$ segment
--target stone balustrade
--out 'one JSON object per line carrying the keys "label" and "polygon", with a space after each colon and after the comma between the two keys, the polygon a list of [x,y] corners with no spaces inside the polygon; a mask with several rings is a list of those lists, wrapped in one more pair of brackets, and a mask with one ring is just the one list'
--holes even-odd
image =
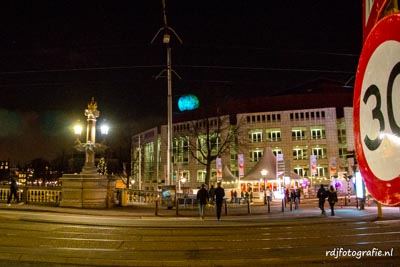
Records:
{"label": "stone balustrade", "polygon": [[[62,198],[62,187],[46,187],[33,186],[29,187],[20,187],[18,191],[19,200],[25,203],[34,204],[42,204],[53,205],[58,206]],[[155,204],[156,200],[161,200],[161,192],[155,191],[150,191],[130,189],[115,189],[114,200],[116,204],[122,199],[121,195],[124,191],[127,198],[127,204],[142,203],[151,204]],[[0,202],[7,202],[8,197],[10,193],[10,189],[8,185],[0,185]]]}
{"label": "stone balustrade", "polygon": [[[31,187],[20,187],[18,191],[18,196],[20,201],[25,203],[36,204],[43,204],[58,205],[61,199],[61,187],[38,187],[35,186]],[[0,186],[0,202],[7,202],[8,197],[10,193],[10,189],[9,186]]]}

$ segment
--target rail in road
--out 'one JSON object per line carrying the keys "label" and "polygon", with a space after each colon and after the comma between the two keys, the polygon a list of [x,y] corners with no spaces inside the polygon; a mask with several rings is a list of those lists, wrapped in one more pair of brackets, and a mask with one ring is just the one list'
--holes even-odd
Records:
{"label": "rail in road", "polygon": [[[338,210],[335,217],[320,217],[318,213],[308,213],[303,216],[295,217],[291,220],[267,220],[267,215],[248,217],[224,217],[220,223],[214,218],[208,218],[204,221],[194,217],[158,218],[154,217],[132,217],[62,213],[50,213],[42,211],[12,210],[0,209],[0,231],[2,235],[0,242],[0,266],[171,266],[245,266],[249,265],[288,266],[398,266],[400,243],[400,219],[395,217],[377,220],[370,216],[351,217],[348,210]],[[380,251],[392,253],[385,256],[374,255]],[[344,252],[353,253],[354,256],[343,256]],[[358,260],[357,255],[361,252],[365,253]]]}

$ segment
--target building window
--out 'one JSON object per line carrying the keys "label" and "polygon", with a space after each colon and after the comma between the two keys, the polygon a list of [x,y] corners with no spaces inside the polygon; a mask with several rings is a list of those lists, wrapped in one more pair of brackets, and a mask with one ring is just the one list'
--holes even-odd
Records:
{"label": "building window", "polygon": [[197,182],[202,183],[206,182],[205,181],[206,175],[206,170],[198,170],[197,173]]}
{"label": "building window", "polygon": [[342,144],[346,143],[346,130],[344,129],[338,129],[338,141],[341,145]]}
{"label": "building window", "polygon": [[311,138],[312,139],[324,139],[326,138],[325,133],[325,127],[323,126],[312,126],[310,130]]}
{"label": "building window", "polygon": [[306,127],[293,127],[292,130],[292,140],[305,140],[306,138]]}
{"label": "building window", "polygon": [[314,176],[325,177],[326,177],[326,175],[328,172],[328,168],[323,166],[317,166],[316,168],[317,174]]}
{"label": "building window", "polygon": [[266,130],[267,140],[268,141],[274,142],[281,141],[281,132],[280,128],[271,128]]}
{"label": "building window", "polygon": [[146,143],[144,149],[144,157],[143,164],[145,177],[146,177],[151,180],[155,171],[155,167],[154,148],[154,143],[152,142],[148,142],[150,143]]}
{"label": "building window", "polygon": [[272,147],[272,151],[276,157],[278,154],[282,154],[282,149],[277,147],[273,148]]}
{"label": "building window", "polygon": [[[204,159],[203,154],[205,157],[209,153],[216,154],[219,148],[220,144],[220,140],[218,135],[214,133],[209,135],[209,143],[207,146],[207,136],[205,135],[199,136],[197,140],[197,157],[199,161],[203,161]],[[208,151],[208,148],[211,148],[211,151]]]}
{"label": "building window", "polygon": [[258,161],[262,155],[262,151],[259,149],[254,150],[250,151],[250,162],[258,162]]}
{"label": "building window", "polygon": [[[173,177],[173,181],[178,182],[183,178],[187,179],[186,180],[185,183],[188,182],[190,182],[190,175],[189,170],[181,170],[177,169],[179,170],[174,170]],[[181,186],[183,186],[182,184],[181,182]]]}
{"label": "building window", "polygon": [[175,163],[188,163],[189,161],[189,144],[188,137],[177,137],[179,138],[174,138],[173,148],[174,162]]}
{"label": "building window", "polygon": [[250,142],[262,142],[262,131],[260,130],[255,130],[250,132],[249,133],[249,138]]}
{"label": "building window", "polygon": [[318,145],[312,148],[312,155],[315,155],[317,159],[326,159],[327,157],[327,151],[325,146],[322,146]]}
{"label": "building window", "polygon": [[307,167],[297,166],[293,169],[294,173],[295,173],[300,176],[304,176],[303,177],[307,175],[308,168]]}
{"label": "building window", "polygon": [[345,159],[347,158],[347,150],[346,145],[340,145],[339,148],[339,157]]}
{"label": "building window", "polygon": [[293,160],[304,160],[308,158],[308,150],[307,146],[297,146],[293,148]]}

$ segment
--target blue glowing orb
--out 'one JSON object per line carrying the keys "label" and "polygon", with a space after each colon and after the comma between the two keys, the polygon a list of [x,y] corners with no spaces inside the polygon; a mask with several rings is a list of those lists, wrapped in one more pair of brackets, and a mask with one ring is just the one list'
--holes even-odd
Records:
{"label": "blue glowing orb", "polygon": [[199,106],[199,100],[196,95],[188,94],[188,95],[184,95],[179,98],[178,103],[178,107],[180,111],[193,110],[198,108]]}

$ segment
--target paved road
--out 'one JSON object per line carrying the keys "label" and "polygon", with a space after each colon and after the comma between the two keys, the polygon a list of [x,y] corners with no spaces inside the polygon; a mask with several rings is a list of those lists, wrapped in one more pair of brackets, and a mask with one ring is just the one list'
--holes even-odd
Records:
{"label": "paved road", "polygon": [[[94,210],[64,209],[24,205],[10,208],[0,205],[0,266],[160,266],[246,266],[250,265],[267,266],[397,266],[400,261],[400,218],[397,207],[386,211],[387,217],[377,220],[373,210],[358,211],[353,208],[338,209],[335,217],[320,217],[317,208],[305,205],[299,210],[283,214],[275,210],[270,214],[257,215],[225,216],[220,223],[211,215],[203,221],[194,216],[172,216],[174,211],[162,211],[164,216],[154,216],[151,210],[137,209],[132,213],[132,209]],[[326,256],[327,251],[336,249],[337,253],[342,249],[347,251],[351,249],[352,253],[382,251],[389,251],[392,256],[380,257],[342,257]]]}

